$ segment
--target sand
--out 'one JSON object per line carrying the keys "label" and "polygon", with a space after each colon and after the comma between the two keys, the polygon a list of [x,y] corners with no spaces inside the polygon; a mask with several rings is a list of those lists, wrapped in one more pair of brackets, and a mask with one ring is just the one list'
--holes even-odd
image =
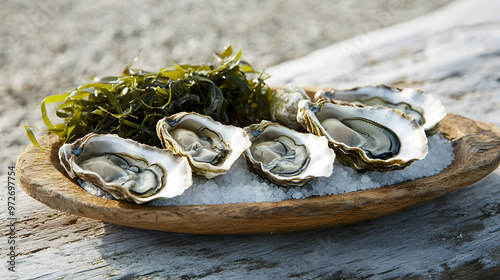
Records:
{"label": "sand", "polygon": [[213,52],[220,51],[229,42],[235,48],[243,50],[243,57],[257,69],[264,69],[278,63],[306,55],[312,51],[353,36],[410,19],[429,12],[449,2],[444,0],[391,1],[387,0],[365,1],[247,1],[237,0],[221,1],[137,1],[124,3],[119,1],[97,1],[73,2],[60,0],[34,2],[30,1],[10,1],[3,3],[0,15],[3,20],[0,29],[0,99],[0,159],[2,164],[0,175],[6,174],[7,166],[14,165],[19,154],[29,143],[22,125],[33,125],[45,129],[40,112],[40,102],[48,95],[64,93],[83,83],[91,82],[89,78],[98,75],[118,75],[135,57],[140,56],[137,67],[154,71],[170,65],[172,60],[179,63],[201,63],[209,61]]}

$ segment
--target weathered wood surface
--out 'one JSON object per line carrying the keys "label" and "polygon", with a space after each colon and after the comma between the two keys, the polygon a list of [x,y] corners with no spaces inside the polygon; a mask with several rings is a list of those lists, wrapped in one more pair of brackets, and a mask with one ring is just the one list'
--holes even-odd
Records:
{"label": "weathered wood surface", "polygon": [[140,228],[182,233],[210,234],[253,233],[276,233],[343,225],[369,220],[389,214],[479,181],[498,167],[500,160],[500,130],[494,125],[474,121],[450,113],[442,123],[440,132],[453,143],[455,156],[453,163],[440,173],[435,175],[380,188],[341,194],[273,202],[220,204],[216,205],[172,206],[163,207],[140,205],[119,201],[99,198],[85,191],[66,175],[58,160],[58,152],[62,143],[57,135],[46,135],[38,139],[43,151],[31,145],[21,154],[17,163],[17,176],[20,185],[26,193],[52,208],[77,215]]}
{"label": "weathered wood surface", "polygon": [[[397,213],[374,220],[347,226],[274,235],[238,236],[204,236],[169,233],[137,229],[79,217],[50,209],[17,189],[18,218],[17,229],[18,243],[17,274],[6,271],[5,261],[0,273],[0,279],[18,278],[23,279],[94,279],[111,278],[116,279],[147,278],[172,279],[323,279],[360,278],[383,279],[405,278],[414,279],[468,279],[472,278],[495,279],[500,273],[500,173],[498,168],[494,173],[477,183]],[[499,105],[500,34],[499,1],[470,1],[457,2],[441,10],[410,22],[360,36],[332,46],[308,57],[269,69],[273,77],[271,84],[282,84],[291,80],[303,85],[346,87],[383,83],[415,86],[438,95],[450,112],[500,126]],[[2,205],[6,205],[6,177],[0,179]],[[7,227],[0,229],[6,245]],[[3,245],[0,255],[4,257],[7,253]],[[5,211],[1,217],[5,222]]]}
{"label": "weathered wood surface", "polygon": [[[108,277],[119,279],[143,278],[176,279],[287,279],[334,278],[349,277],[355,278],[371,276],[375,279],[399,277],[422,279],[430,277],[446,279],[450,275],[467,277],[499,275],[500,253],[500,201],[499,175],[493,173],[481,182],[448,194],[403,211],[371,221],[342,227],[273,235],[238,236],[192,235],[161,232],[132,228],[80,217],[53,210],[34,200],[22,192],[18,192],[18,251],[17,276],[21,279],[98,279]],[[4,268],[0,273],[3,279],[10,275]],[[6,230],[2,228],[2,236],[7,235]],[[5,176],[2,181],[2,192],[5,184]]]}

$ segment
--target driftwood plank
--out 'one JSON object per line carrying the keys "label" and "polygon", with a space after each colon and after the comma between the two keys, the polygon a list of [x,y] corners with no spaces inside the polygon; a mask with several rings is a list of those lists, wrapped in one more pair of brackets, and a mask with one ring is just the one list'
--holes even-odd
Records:
{"label": "driftwood plank", "polygon": [[[236,235],[222,236],[177,234],[136,229],[79,217],[49,209],[21,192],[18,196],[19,214],[18,227],[19,251],[17,275],[22,279],[33,278],[44,275],[49,279],[79,275],[86,279],[105,276],[156,276],[162,278],[200,278],[211,276],[218,278],[238,276],[280,278],[350,277],[357,276],[420,276],[459,275],[467,276],[488,274],[498,270],[500,259],[500,200],[499,175],[493,173],[481,182],[395,214],[367,222],[342,227],[274,235],[240,236]],[[6,236],[6,230],[2,228],[2,236]]]}
{"label": "driftwood plank", "polygon": [[[0,279],[18,278],[59,279],[99,279],[109,277],[115,279],[147,278],[198,279],[241,278],[246,279],[340,279],[344,278],[399,279],[457,279],[495,279],[500,273],[500,171],[494,173],[475,184],[397,213],[374,220],[347,226],[275,235],[237,236],[204,236],[167,233],[131,228],[75,216],[53,210],[34,200],[18,189],[18,245],[17,272],[14,276],[3,267],[0,271]],[[414,86],[438,95],[450,111],[477,120],[500,125],[498,104],[499,92],[498,76],[500,65],[498,50],[500,37],[497,1],[470,1],[456,2],[436,12],[409,22],[357,37],[332,46],[302,59],[268,69],[274,78],[269,82],[276,85],[292,81],[304,85],[346,87],[383,83]],[[6,205],[5,193],[6,177],[0,179],[2,205]],[[5,244],[9,229],[3,226],[0,231]],[[2,245],[0,253],[2,258],[8,253]]]}

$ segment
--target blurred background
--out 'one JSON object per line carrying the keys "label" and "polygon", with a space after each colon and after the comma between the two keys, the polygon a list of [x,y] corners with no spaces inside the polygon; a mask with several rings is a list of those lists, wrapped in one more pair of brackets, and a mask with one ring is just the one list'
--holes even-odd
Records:
{"label": "blurred background", "polygon": [[134,67],[154,71],[172,65],[171,61],[182,64],[202,64],[210,61],[214,52],[219,52],[228,44],[243,51],[243,58],[257,70],[261,70],[284,61],[303,56],[313,51],[350,37],[408,20],[436,9],[452,0],[388,0],[286,1],[282,0],[264,1],[223,0],[211,1],[192,0],[182,1],[89,1],[47,0],[43,1],[1,1],[0,52],[0,157],[2,164],[0,175],[5,175],[8,165],[14,165],[20,153],[29,142],[22,125],[31,125],[44,128],[39,106],[43,98],[49,95],[66,93],[82,83],[88,83],[91,77],[99,75],[120,75],[125,67],[139,57]]}

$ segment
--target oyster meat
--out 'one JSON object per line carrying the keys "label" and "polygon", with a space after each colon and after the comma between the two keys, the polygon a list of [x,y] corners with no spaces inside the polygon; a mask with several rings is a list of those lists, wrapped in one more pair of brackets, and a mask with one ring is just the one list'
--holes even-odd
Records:
{"label": "oyster meat", "polygon": [[296,119],[313,134],[327,137],[330,145],[335,151],[339,160],[346,165],[361,171],[375,170],[384,171],[403,169],[414,161],[423,159],[427,153],[427,139],[423,128],[414,120],[400,111],[382,107],[364,106],[359,106],[345,102],[333,100],[329,103],[323,100],[316,103],[305,101],[299,102],[299,112]]}
{"label": "oyster meat", "polygon": [[202,175],[209,179],[222,174],[226,172],[238,158],[251,144],[250,140],[244,130],[234,126],[224,125],[216,121],[209,117],[194,113],[181,112],[165,118],[161,120],[157,123],[157,133],[163,145],[166,149],[170,149],[176,154],[187,158],[194,172],[199,175]]}
{"label": "oyster meat", "polygon": [[141,144],[129,139],[124,139],[112,134],[100,135],[91,133],[71,144],[64,144],[59,150],[59,158],[62,165],[71,178],[80,178],[102,189],[118,199],[130,201],[140,204],[162,198],[170,198],[181,194],[192,185],[191,169],[186,159],[178,156],[169,151]]}
{"label": "oyster meat", "polygon": [[264,120],[259,124],[255,124],[245,128],[252,142],[252,146],[245,151],[244,156],[246,158],[248,169],[268,179],[272,182],[282,186],[300,186],[312,179],[318,177],[326,177],[331,175],[335,157],[335,153],[328,146],[328,142],[326,138],[307,133],[301,133],[278,124]]}
{"label": "oyster meat", "polygon": [[288,84],[283,88],[278,89],[273,93],[273,97],[271,103],[271,121],[279,123],[287,127],[297,130],[303,129],[303,127],[298,123],[296,119],[298,104],[301,100],[311,100],[307,93],[301,88],[292,84]]}
{"label": "oyster meat", "polygon": [[370,106],[383,106],[400,110],[418,122],[419,125],[423,126],[428,135],[435,134],[439,129],[441,122],[446,115],[446,109],[438,99],[431,94],[423,93],[422,91],[410,88],[401,88],[391,87],[384,85],[373,86],[359,87],[347,90],[335,90],[327,91],[319,90],[315,95],[315,100],[324,99],[328,101],[337,100],[346,101],[352,103]]}

